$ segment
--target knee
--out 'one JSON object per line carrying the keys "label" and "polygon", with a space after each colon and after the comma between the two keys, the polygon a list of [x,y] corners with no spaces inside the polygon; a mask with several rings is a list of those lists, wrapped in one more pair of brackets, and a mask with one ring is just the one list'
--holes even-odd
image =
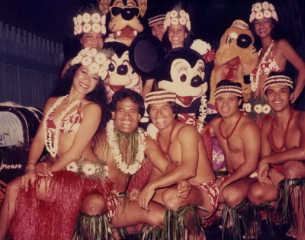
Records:
{"label": "knee", "polygon": [[249,189],[248,190],[248,198],[249,200],[252,204],[257,206],[265,202],[264,199],[264,195],[265,195],[263,190],[259,185],[255,183],[255,184],[250,185]]}
{"label": "knee", "polygon": [[104,213],[106,210],[106,204],[104,198],[99,194],[94,193],[87,195],[82,201],[81,207],[81,211],[89,215],[98,215]]}
{"label": "knee", "polygon": [[297,178],[301,178],[305,177],[305,164],[300,161],[289,161],[284,163],[284,174],[285,178],[290,179]]}
{"label": "knee", "polygon": [[162,200],[164,204],[168,210],[178,210],[181,205],[181,201],[182,201],[179,197],[175,196],[177,195],[177,191],[174,189],[167,189],[167,190],[163,192],[162,196]]}
{"label": "knee", "polygon": [[229,187],[225,187],[222,192],[222,196],[226,204],[230,207],[235,207],[244,200],[245,196],[239,189]]}

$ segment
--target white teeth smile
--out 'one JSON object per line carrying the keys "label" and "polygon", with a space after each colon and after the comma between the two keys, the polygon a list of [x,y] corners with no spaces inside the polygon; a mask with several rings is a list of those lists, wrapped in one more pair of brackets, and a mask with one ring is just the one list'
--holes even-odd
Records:
{"label": "white teeth smile", "polygon": [[86,89],[88,88],[88,85],[86,85],[82,83],[80,83],[80,86]]}
{"label": "white teeth smile", "polygon": [[165,121],[162,119],[157,119],[156,122],[159,123],[163,123]]}
{"label": "white teeth smile", "polygon": [[120,31],[119,30],[116,34],[118,35],[116,36],[120,36],[122,32]]}

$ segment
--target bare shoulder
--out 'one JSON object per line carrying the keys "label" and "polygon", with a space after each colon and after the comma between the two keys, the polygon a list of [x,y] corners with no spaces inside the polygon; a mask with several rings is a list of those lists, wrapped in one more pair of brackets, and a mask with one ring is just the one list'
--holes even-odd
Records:
{"label": "bare shoulder", "polygon": [[85,113],[86,112],[94,112],[96,111],[101,112],[101,106],[96,103],[95,103],[91,101],[84,101],[82,105],[82,107]]}
{"label": "bare shoulder", "polygon": [[269,131],[271,125],[272,119],[273,118],[269,118],[269,119],[264,121],[262,127],[262,132],[264,133]]}
{"label": "bare shoulder", "polygon": [[215,128],[219,123],[221,119],[221,117],[217,117],[213,118],[213,120],[208,124],[213,128]]}
{"label": "bare shoulder", "polygon": [[184,137],[190,134],[198,134],[198,132],[196,128],[194,126],[186,124],[181,124],[180,126],[178,125],[179,128],[177,134],[178,137]]}
{"label": "bare shoulder", "polygon": [[277,41],[276,40],[275,47],[283,50],[287,48],[292,48],[292,47],[289,42],[285,39],[281,39]]}
{"label": "bare shoulder", "polygon": [[302,128],[305,124],[304,125],[305,121],[305,111],[296,111],[296,113],[295,118],[297,119],[299,126],[302,126]]}
{"label": "bare shoulder", "polygon": [[241,123],[239,128],[240,128],[241,131],[247,134],[251,132],[257,132],[259,133],[260,131],[256,123],[249,117],[245,115],[244,115],[242,119],[241,118]]}

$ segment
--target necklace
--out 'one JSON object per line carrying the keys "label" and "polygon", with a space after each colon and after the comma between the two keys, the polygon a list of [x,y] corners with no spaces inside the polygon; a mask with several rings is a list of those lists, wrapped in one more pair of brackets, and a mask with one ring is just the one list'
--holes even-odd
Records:
{"label": "necklace", "polygon": [[67,96],[59,97],[56,101],[51,107],[46,114],[43,124],[44,132],[45,132],[44,136],[44,140],[47,151],[49,152],[52,157],[56,157],[58,149],[59,135],[60,126],[63,119],[69,111],[83,100],[76,100],[71,103],[61,114],[56,124],[54,125],[56,126],[55,131],[53,136],[53,131],[49,128],[47,126],[47,120],[49,116],[63,101],[65,99],[69,96],[65,95]]}
{"label": "necklace", "polygon": [[223,118],[221,120],[219,124],[219,130],[221,137],[225,139],[226,140],[228,140],[233,134],[237,126],[243,115],[243,114],[244,113],[240,112],[238,119],[235,124],[231,132],[228,136],[224,136],[224,135],[221,129],[221,125],[222,125],[224,121]]}
{"label": "necklace", "polygon": [[166,146],[166,151],[163,150],[161,145],[160,142],[160,134],[158,131],[157,138],[157,143],[161,152],[165,155],[169,155],[169,149],[172,143],[172,137],[173,131],[178,121],[174,121],[174,123],[170,131],[169,135],[169,139],[167,147]]}
{"label": "necklace", "polygon": [[[257,70],[255,74],[251,73],[250,76],[251,88],[253,92],[255,92],[257,88],[259,83],[259,79],[262,65],[265,61],[266,58],[270,52],[272,47],[273,47],[274,43],[273,39],[272,41],[266,52],[264,54],[261,60],[261,61],[258,66]],[[258,54],[259,56],[261,53],[262,49],[261,49]],[[253,76],[253,75],[255,75],[255,80]]]}
{"label": "necklace", "polygon": [[197,129],[199,133],[202,133],[204,122],[207,115],[207,105],[206,101],[207,102],[206,96],[205,94],[201,96],[201,102],[199,110],[199,114],[197,122]]}
{"label": "necklace", "polygon": [[146,134],[141,128],[138,128],[137,133],[137,153],[135,158],[132,164],[127,164],[127,163],[123,161],[123,159],[118,142],[119,142],[117,137],[115,133],[114,125],[114,121],[110,120],[107,124],[106,129],[107,142],[111,148],[111,152],[114,159],[118,168],[122,172],[126,174],[130,174],[132,175],[134,174],[140,169],[143,164],[145,158],[145,154],[144,154],[146,146],[145,138]]}
{"label": "necklace", "polygon": [[275,122],[275,117],[272,118],[271,123],[269,134],[270,146],[271,144],[272,149],[278,152],[280,152],[284,150],[286,146],[287,137],[288,133],[288,131],[293,115],[294,112],[293,107],[290,112],[289,118],[287,124],[284,134],[283,138],[283,142],[281,146],[282,147],[277,147],[275,144],[273,135],[274,125],[276,121]]}

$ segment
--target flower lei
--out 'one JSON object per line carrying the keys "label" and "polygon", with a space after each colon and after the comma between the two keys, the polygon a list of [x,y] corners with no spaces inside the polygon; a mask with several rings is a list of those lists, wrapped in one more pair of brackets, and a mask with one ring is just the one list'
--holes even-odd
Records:
{"label": "flower lei", "polygon": [[[263,56],[261,61],[258,66],[256,73],[256,74],[251,73],[250,75],[251,87],[252,91],[255,92],[257,88],[259,81],[260,74],[262,65],[265,61],[266,58],[269,54],[273,46],[274,42],[273,39],[270,45],[267,50]],[[259,56],[261,52],[261,49],[258,54]],[[255,75],[255,80],[253,76],[253,75]]]}
{"label": "flower lei", "polygon": [[197,122],[197,129],[199,133],[201,133],[203,129],[203,124],[204,126],[205,119],[207,115],[207,100],[206,95],[202,95],[201,98],[201,104],[199,110],[199,114]]}
{"label": "flower lei", "polygon": [[80,14],[73,18],[74,26],[74,35],[77,35],[83,33],[87,33],[91,31],[91,30],[96,33],[97,33],[101,32],[104,36],[106,33],[106,17],[105,15],[101,16],[101,14],[96,12],[92,14],[90,14],[86,12],[87,13],[81,14],[83,15]]}
{"label": "flower lei", "polygon": [[140,169],[145,159],[145,157],[144,153],[146,145],[145,138],[145,131],[140,128],[138,128],[138,146],[136,158],[134,163],[129,165],[126,164],[123,160],[118,143],[118,140],[115,135],[114,122],[115,121],[111,120],[107,123],[106,130],[107,142],[111,148],[111,152],[114,159],[119,170],[120,169],[123,173],[132,175],[134,174]]}
{"label": "flower lei", "polygon": [[61,114],[57,122],[54,135],[52,140],[52,130],[47,128],[47,121],[48,117],[63,101],[65,99],[69,96],[67,95],[59,98],[56,101],[51,107],[46,114],[45,118],[43,122],[43,128],[45,133],[44,136],[44,140],[47,151],[49,152],[52,157],[56,157],[58,149],[59,135],[60,126],[62,121],[62,120],[71,109],[78,104],[84,100],[76,100],[71,103]]}

